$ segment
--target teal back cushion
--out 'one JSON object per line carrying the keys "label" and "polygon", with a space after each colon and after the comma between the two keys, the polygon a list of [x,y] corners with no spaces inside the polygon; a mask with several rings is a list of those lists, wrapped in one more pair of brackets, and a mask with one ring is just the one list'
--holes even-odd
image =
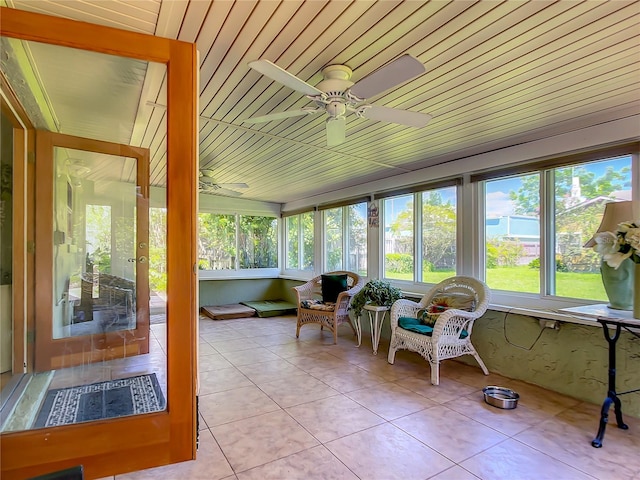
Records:
{"label": "teal back cushion", "polygon": [[323,274],[321,283],[323,302],[328,302],[335,303],[339,294],[342,292],[347,290],[347,274],[331,275],[327,275]]}

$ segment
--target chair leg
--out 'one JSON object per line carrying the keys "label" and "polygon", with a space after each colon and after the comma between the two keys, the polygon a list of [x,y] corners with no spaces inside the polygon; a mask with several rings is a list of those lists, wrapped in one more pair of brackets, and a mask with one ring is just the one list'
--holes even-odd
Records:
{"label": "chair leg", "polygon": [[301,325],[299,319],[297,322],[296,334],[296,338],[299,338],[299,336]]}
{"label": "chair leg", "polygon": [[439,385],[439,362],[430,362],[431,377],[431,381],[432,385]]}
{"label": "chair leg", "polygon": [[489,375],[489,372],[487,368],[477,352],[475,350],[473,354],[473,355],[476,360],[480,366],[484,374],[485,375]]}
{"label": "chair leg", "polygon": [[394,364],[395,358],[395,356],[397,349],[394,344],[394,340],[393,335],[390,342],[390,343],[388,355],[388,363],[390,364]]}

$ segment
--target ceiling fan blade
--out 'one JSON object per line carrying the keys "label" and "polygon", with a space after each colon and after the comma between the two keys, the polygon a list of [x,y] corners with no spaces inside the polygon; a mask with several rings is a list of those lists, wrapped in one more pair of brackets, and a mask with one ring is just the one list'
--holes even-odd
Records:
{"label": "ceiling fan blade", "polygon": [[419,128],[425,127],[430,120],[431,120],[432,116],[424,113],[398,109],[387,107],[372,105],[362,109],[360,115],[365,118],[373,120],[394,123]]}
{"label": "ceiling fan blade", "polygon": [[320,90],[314,87],[283,69],[268,60],[261,59],[255,61],[249,62],[249,66],[260,73],[292,89],[307,95],[311,95],[313,96],[323,94]]}
{"label": "ceiling fan blade", "polygon": [[334,118],[328,118],[326,122],[326,128],[327,146],[335,146],[340,144],[345,141],[346,124],[346,120],[344,116],[339,116]]}
{"label": "ceiling fan blade", "polygon": [[242,193],[227,189],[221,187],[217,185],[213,186],[205,185],[200,185],[200,192],[202,193],[209,194],[230,196],[234,197],[238,197],[242,195]]}
{"label": "ceiling fan blade", "polygon": [[248,184],[244,183],[217,183],[216,185],[221,186],[219,187],[237,188],[244,189],[249,188]]}
{"label": "ceiling fan blade", "polygon": [[380,68],[361,79],[350,88],[351,93],[362,99],[370,98],[395,86],[405,82],[425,72],[426,68],[419,60],[409,54],[405,54]]}
{"label": "ceiling fan blade", "polygon": [[237,197],[241,196],[243,194],[240,192],[238,192],[224,188],[217,188],[213,193],[222,195],[226,196]]}
{"label": "ceiling fan blade", "polygon": [[243,123],[260,123],[272,121],[276,120],[280,120],[292,117],[305,115],[308,114],[315,113],[320,110],[318,109],[309,110],[306,109],[294,110],[275,113],[257,117],[250,118],[243,120]]}

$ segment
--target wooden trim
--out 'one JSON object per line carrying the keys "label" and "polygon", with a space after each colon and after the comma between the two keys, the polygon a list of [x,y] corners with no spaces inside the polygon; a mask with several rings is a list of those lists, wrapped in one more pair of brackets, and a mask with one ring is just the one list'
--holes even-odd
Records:
{"label": "wooden trim", "polygon": [[136,262],[136,331],[148,340],[140,345],[145,348],[139,353],[149,353],[150,325],[150,313],[149,300],[150,296],[149,277],[149,213],[150,199],[149,194],[150,190],[149,185],[150,158],[148,149],[144,149],[143,155],[136,161],[137,171],[136,175],[138,191],[136,201],[136,242],[135,253],[137,260],[145,256],[146,262]]}
{"label": "wooden trim", "polygon": [[[26,298],[26,314],[27,350],[26,354],[27,372],[33,372],[35,369],[35,341],[33,340],[35,332],[35,250],[33,247],[35,245],[35,194],[36,190],[35,185],[35,162],[28,160],[26,164],[27,187],[26,198],[26,220],[27,224],[26,235],[27,245],[32,247],[27,249],[26,268],[26,289],[27,293]],[[35,159],[35,129],[28,130],[27,147],[27,155]]]}
{"label": "wooden trim", "polygon": [[[181,425],[188,425],[195,430],[197,420],[196,395],[197,375],[197,346],[196,323],[198,318],[197,301],[197,250],[195,240],[197,236],[197,191],[195,187],[198,173],[196,158],[198,114],[196,110],[198,90],[197,85],[197,46],[177,43],[172,45],[172,56],[177,59],[168,64],[168,95],[169,105],[181,105],[181,109],[168,108],[168,152],[174,152],[167,165],[167,269],[169,276],[166,295],[170,301],[167,305],[167,338],[172,340],[167,345],[169,357],[179,361],[169,363],[167,375],[172,386],[168,393],[170,406],[181,405],[181,411],[173,411],[175,422],[171,424],[171,436],[181,457],[195,458],[195,444],[187,434],[188,430]],[[184,375],[185,371],[195,372],[190,376]],[[192,328],[185,328],[185,323],[190,323]],[[189,345],[189,349],[180,351]]]}
{"label": "wooden trim", "polygon": [[38,353],[35,357],[35,371],[45,371],[51,368],[49,363],[41,361],[53,356],[53,352],[49,352],[49,340],[52,335],[52,318],[53,292],[51,286],[54,261],[53,252],[54,252],[53,235],[54,228],[53,221],[53,209],[54,187],[53,183],[54,173],[53,150],[53,137],[49,132],[36,131],[36,149],[35,206],[38,210],[35,220],[36,255],[35,270],[35,346]]}
{"label": "wooden trim", "polygon": [[[108,54],[162,63],[167,63],[171,57],[170,50],[173,43],[184,43],[178,41],[120,29],[62,18],[44,15],[6,7],[0,7],[0,30],[3,36],[70,47]],[[72,31],[73,35],[68,34]]]}
{"label": "wooden trim", "polygon": [[317,209],[321,211],[336,208],[353,205],[361,203],[365,203],[368,204],[371,200],[371,196],[361,196],[355,198],[347,199],[330,203],[318,205]]}
{"label": "wooden trim", "polygon": [[28,146],[33,134],[33,128],[13,91],[2,72],[0,72],[0,108],[13,127],[12,190],[13,203],[12,214],[12,355],[12,374],[23,374],[27,361],[24,338],[27,327],[27,318],[29,306],[28,302],[29,288],[28,290],[29,272],[27,265],[27,230],[29,226],[27,215],[27,157],[29,150]]}
{"label": "wooden trim", "polygon": [[373,196],[376,200],[421,192],[438,189],[462,185],[462,177],[454,177],[456,178],[438,180],[422,184],[415,185],[383,192],[377,193]]}
{"label": "wooden trim", "polygon": [[503,167],[476,173],[471,175],[470,182],[476,182],[511,176],[535,173],[542,170],[567,166],[595,161],[637,153],[640,149],[640,142],[629,142],[623,144],[603,147],[580,152],[543,159],[537,161]]}
{"label": "wooden trim", "polygon": [[[167,188],[167,263],[169,300],[167,306],[168,362],[168,407],[166,412],[122,418],[76,425],[2,434],[0,443],[1,477],[5,480],[31,477],[83,463],[86,478],[98,478],[195,458],[196,444],[196,328],[197,322],[195,254],[196,250],[196,149],[197,141],[196,82],[198,65],[195,45],[188,43],[2,7],[0,11],[0,28],[5,36],[77,48],[167,64],[168,77]],[[38,302],[43,293],[36,288],[34,301]],[[36,190],[37,199],[42,199],[44,192]],[[36,268],[40,274],[40,260],[38,256]],[[36,227],[36,239],[40,230]]]}
{"label": "wooden trim", "polygon": [[27,306],[26,301],[26,277],[27,273],[26,266],[26,191],[25,187],[26,181],[26,149],[25,144],[27,132],[21,127],[13,127],[13,179],[12,246],[12,328],[13,338],[12,342],[13,356],[12,374],[21,374],[24,370],[25,349],[24,344]]}

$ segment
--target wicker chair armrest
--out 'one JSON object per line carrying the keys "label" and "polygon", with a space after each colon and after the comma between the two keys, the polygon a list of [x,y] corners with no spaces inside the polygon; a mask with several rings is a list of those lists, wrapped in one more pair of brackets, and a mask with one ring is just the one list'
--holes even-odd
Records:
{"label": "wicker chair armrest", "polygon": [[301,301],[310,299],[315,298],[315,292],[317,281],[317,277],[309,281],[304,284],[298,286],[292,287],[296,293],[298,301],[299,305]]}
{"label": "wicker chair armrest", "polygon": [[390,315],[390,325],[392,330],[396,329],[398,325],[398,319],[401,317],[415,317],[418,311],[421,307],[420,303],[411,300],[405,299],[402,299],[395,301],[391,308]]}
{"label": "wicker chair armrest", "polygon": [[468,311],[456,309],[449,309],[440,314],[433,328],[432,339],[433,343],[452,342],[458,342],[460,339],[460,333],[464,328],[470,337],[473,321],[480,316],[477,311]]}

